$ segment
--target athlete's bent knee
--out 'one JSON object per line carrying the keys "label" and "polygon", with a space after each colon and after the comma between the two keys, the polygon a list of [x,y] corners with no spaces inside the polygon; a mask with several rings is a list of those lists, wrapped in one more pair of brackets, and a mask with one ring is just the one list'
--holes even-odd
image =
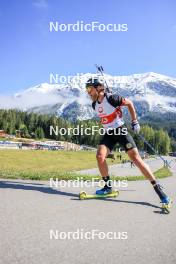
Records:
{"label": "athlete's bent knee", "polygon": [[136,165],[141,163],[141,159],[140,156],[136,155],[135,154],[132,158],[132,160]]}
{"label": "athlete's bent knee", "polygon": [[102,153],[97,153],[96,158],[98,163],[103,163],[105,160],[105,155],[101,154]]}

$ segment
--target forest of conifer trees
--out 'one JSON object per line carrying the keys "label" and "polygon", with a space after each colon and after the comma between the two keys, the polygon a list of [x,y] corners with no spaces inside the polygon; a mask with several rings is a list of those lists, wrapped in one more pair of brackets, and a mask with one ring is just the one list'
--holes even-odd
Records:
{"label": "forest of conifer trees", "polygon": [[[63,135],[59,134],[57,135],[54,134],[50,135],[50,126],[61,128],[75,127],[79,125],[85,128],[90,127],[96,125],[100,126],[99,122],[95,120],[77,121],[74,123],[69,122],[65,119],[59,118],[53,115],[39,114],[31,112],[31,113],[15,110],[0,110],[0,130],[3,130],[9,134],[31,139],[42,139],[44,138],[58,140],[67,141],[79,144],[83,144],[96,147],[98,144],[101,136],[97,133],[93,135],[86,135],[78,136],[70,134]],[[141,133],[145,138],[159,153],[164,154],[174,150],[172,144],[172,139],[169,137],[168,132],[160,128],[156,129],[144,124],[141,127]],[[141,141],[137,135],[133,135],[136,143],[140,150],[145,150],[151,154],[153,152]]]}

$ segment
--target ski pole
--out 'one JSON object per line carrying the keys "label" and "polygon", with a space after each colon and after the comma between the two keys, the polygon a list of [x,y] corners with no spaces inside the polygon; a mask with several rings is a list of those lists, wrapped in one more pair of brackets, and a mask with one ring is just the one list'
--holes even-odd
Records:
{"label": "ski pole", "polygon": [[160,157],[160,159],[164,162],[164,166],[170,167],[170,166],[167,161],[168,160],[166,160],[159,154],[158,153],[150,143],[145,139],[143,135],[139,134],[137,134],[141,140],[151,148],[158,157]]}
{"label": "ski pole", "polygon": [[104,71],[103,67],[102,66],[98,66],[96,63],[95,66],[97,69],[99,73],[100,71],[100,73],[103,78],[104,84],[105,82],[107,92],[110,92],[110,90],[106,81],[104,77],[103,71]]}

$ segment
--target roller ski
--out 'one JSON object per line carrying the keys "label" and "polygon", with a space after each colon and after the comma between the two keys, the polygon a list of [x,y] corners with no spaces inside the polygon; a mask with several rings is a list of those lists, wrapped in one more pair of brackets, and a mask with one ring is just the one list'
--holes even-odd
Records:
{"label": "roller ski", "polygon": [[164,197],[166,198],[162,199],[161,204],[162,202],[162,212],[165,213],[169,214],[170,212],[171,207],[173,202],[171,198],[167,196],[168,197]]}
{"label": "roller ski", "polygon": [[163,187],[158,183],[157,183],[153,185],[154,189],[158,195],[161,201],[162,207],[162,212],[164,213],[168,213],[166,214],[170,213],[170,209],[173,201],[172,200],[163,190]]}
{"label": "roller ski", "polygon": [[119,195],[119,191],[115,190],[112,190],[112,188],[109,188],[105,187],[99,190],[97,190],[95,194],[88,194],[85,192],[84,191],[79,194],[79,199],[81,200],[86,199],[90,199],[105,198],[114,198],[118,196]]}

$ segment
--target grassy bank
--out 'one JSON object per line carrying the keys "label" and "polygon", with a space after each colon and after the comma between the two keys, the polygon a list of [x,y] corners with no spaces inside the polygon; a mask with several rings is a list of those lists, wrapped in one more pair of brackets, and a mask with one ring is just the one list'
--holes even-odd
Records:
{"label": "grassy bank", "polygon": [[[93,151],[58,151],[30,150],[0,149],[0,177],[4,178],[41,179],[47,179],[51,177],[65,177],[63,178],[74,177],[74,173],[70,173],[70,171],[82,170],[97,167],[96,157],[95,159],[96,153]],[[113,162],[109,159],[107,159],[108,164],[116,164],[120,161],[117,159]],[[126,154],[122,155],[127,158]],[[118,152],[114,154],[117,156]]]}
{"label": "grassy bank", "polygon": [[[20,179],[43,180],[47,180],[51,178],[66,179],[64,180],[75,179],[80,178],[85,180],[93,178],[97,178],[100,176],[80,175],[80,176],[76,173],[73,172],[73,171],[91,168],[97,167],[95,152],[89,151],[81,151],[77,152],[71,151],[59,151],[25,150],[8,150],[0,150],[0,178],[13,179]],[[169,169],[165,167],[155,172],[156,177],[161,178],[171,176]],[[141,180],[146,179],[142,176],[127,176],[125,177],[113,177],[113,179],[120,180],[124,179],[131,180]],[[108,164],[116,164],[120,161],[117,159],[112,163],[112,161],[108,159]],[[115,157],[116,155],[119,153],[115,153]],[[124,158],[128,158],[125,155]]]}
{"label": "grassy bank", "polygon": [[[0,168],[0,178],[11,179],[21,179],[40,180],[48,180],[51,178],[55,179],[57,178],[60,180],[71,180],[78,179],[89,180],[93,178],[98,179],[100,179],[100,176],[82,175],[83,174],[79,175],[77,173],[69,172],[50,172],[52,171],[46,172],[46,171],[42,173],[40,172],[28,171],[21,171],[5,170],[1,170]],[[165,178],[173,175],[172,174],[171,171],[166,167],[164,167],[154,172],[154,175],[158,178]],[[145,177],[141,175],[142,176],[137,176],[115,177],[111,177],[112,180],[126,180],[130,181],[145,180]]]}
{"label": "grassy bank", "polygon": [[[27,172],[32,171],[36,173],[41,172],[41,173],[46,172],[65,172],[85,169],[97,167],[96,157],[95,159],[96,153],[93,151],[65,151],[31,150],[26,150],[0,149],[0,170],[7,170],[20,171]],[[112,164],[112,162],[110,159],[107,159],[108,164]],[[113,163],[114,164],[118,163],[119,161],[117,158]],[[126,154],[122,155],[127,158]],[[115,153],[115,157],[116,155],[119,153]]]}

